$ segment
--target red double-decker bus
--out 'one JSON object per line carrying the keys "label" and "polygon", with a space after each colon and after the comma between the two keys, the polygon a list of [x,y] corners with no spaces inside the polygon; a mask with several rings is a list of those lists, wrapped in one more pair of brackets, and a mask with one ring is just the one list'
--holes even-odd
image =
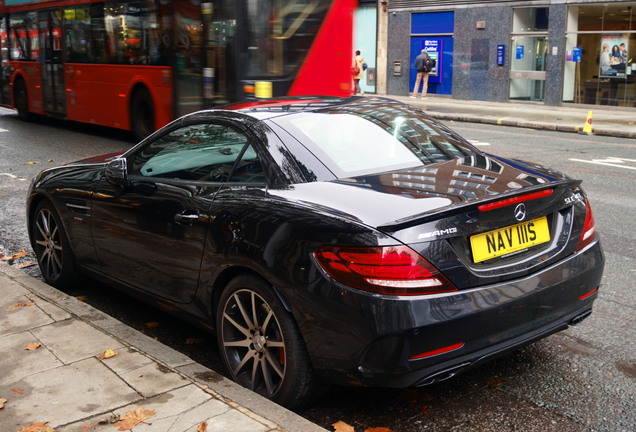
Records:
{"label": "red double-decker bus", "polygon": [[0,105],[16,109],[20,117],[38,114],[129,130],[141,138],[179,116],[205,107],[262,97],[290,95],[322,95],[345,96],[351,94],[352,19],[356,0],[118,0],[106,1],[84,0],[0,0]]}

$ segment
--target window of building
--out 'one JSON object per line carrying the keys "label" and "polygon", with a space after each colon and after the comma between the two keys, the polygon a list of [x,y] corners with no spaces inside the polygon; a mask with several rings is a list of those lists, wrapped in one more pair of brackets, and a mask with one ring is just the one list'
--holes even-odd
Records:
{"label": "window of building", "polygon": [[515,100],[544,101],[548,35],[548,8],[513,8],[513,28],[511,42],[511,58],[509,98]]}
{"label": "window of building", "polygon": [[636,2],[613,2],[605,4],[568,6],[566,36],[566,58],[564,70],[563,102],[635,107],[635,92],[636,75],[633,71],[632,60],[636,53],[636,17],[634,13]]}

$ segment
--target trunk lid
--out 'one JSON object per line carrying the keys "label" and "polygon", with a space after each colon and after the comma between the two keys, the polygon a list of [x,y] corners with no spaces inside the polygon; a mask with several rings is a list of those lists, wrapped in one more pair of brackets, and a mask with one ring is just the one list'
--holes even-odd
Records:
{"label": "trunk lid", "polygon": [[447,276],[460,289],[522,276],[556,261],[575,250],[585,217],[585,196],[579,186],[580,181],[571,179],[558,172],[524,162],[479,154],[472,156],[416,168],[334,181],[296,185],[290,190],[274,192],[324,210],[368,225],[411,247]]}

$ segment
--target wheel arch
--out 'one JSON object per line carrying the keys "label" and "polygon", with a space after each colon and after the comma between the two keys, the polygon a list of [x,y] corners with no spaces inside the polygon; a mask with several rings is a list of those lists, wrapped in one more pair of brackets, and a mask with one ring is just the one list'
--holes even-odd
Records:
{"label": "wheel arch", "polygon": [[[46,202],[51,205],[59,217],[60,221],[65,232],[65,233],[69,233],[68,228],[60,210],[53,199],[45,193],[32,193],[28,204],[27,211],[27,217],[29,222],[27,228],[28,229],[29,241],[33,249],[32,239],[32,235],[31,233],[34,225],[30,223],[35,215],[36,210],[42,202]],[[71,248],[71,252],[73,252],[73,245],[69,240],[69,247]]]}
{"label": "wheel arch", "polygon": [[288,302],[274,284],[272,283],[260,273],[253,269],[245,266],[233,266],[223,270],[216,278],[213,283],[211,292],[212,300],[212,306],[211,315],[214,320],[216,317],[216,313],[220,300],[223,291],[230,281],[239,276],[246,275],[251,275],[260,279],[270,287],[285,309],[293,315]]}
{"label": "wheel arch", "polygon": [[[53,200],[41,193],[31,194],[27,209],[27,213],[28,229],[29,241],[32,248],[34,247],[33,242],[33,238],[32,233],[33,225],[31,222],[40,203],[45,201],[49,203],[56,211],[59,215],[59,211],[53,202]],[[66,227],[63,228],[66,229]]]}
{"label": "wheel arch", "polygon": [[16,87],[19,83],[23,83],[27,96],[27,107],[28,105],[29,95],[29,91],[28,80],[23,71],[18,71],[13,74],[10,84],[11,88],[12,105],[14,109],[16,106],[16,97],[15,95]]}
{"label": "wheel arch", "polygon": [[154,86],[145,78],[142,76],[135,76],[131,81],[129,87],[127,94],[128,94],[127,107],[128,114],[127,118],[128,122],[128,129],[133,132],[135,132],[134,128],[133,107],[137,95],[145,90],[150,97],[150,102],[152,103],[153,113],[153,118],[154,130],[149,133],[151,133],[157,130],[161,122],[158,115],[160,105],[159,97]]}

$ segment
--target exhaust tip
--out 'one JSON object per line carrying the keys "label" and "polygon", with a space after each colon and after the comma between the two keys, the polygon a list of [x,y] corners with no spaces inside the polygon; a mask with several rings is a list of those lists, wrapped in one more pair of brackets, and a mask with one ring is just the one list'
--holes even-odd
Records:
{"label": "exhaust tip", "polygon": [[578,324],[585,319],[591,315],[592,311],[591,309],[590,309],[578,315],[572,319],[569,323],[570,325],[574,325]]}

